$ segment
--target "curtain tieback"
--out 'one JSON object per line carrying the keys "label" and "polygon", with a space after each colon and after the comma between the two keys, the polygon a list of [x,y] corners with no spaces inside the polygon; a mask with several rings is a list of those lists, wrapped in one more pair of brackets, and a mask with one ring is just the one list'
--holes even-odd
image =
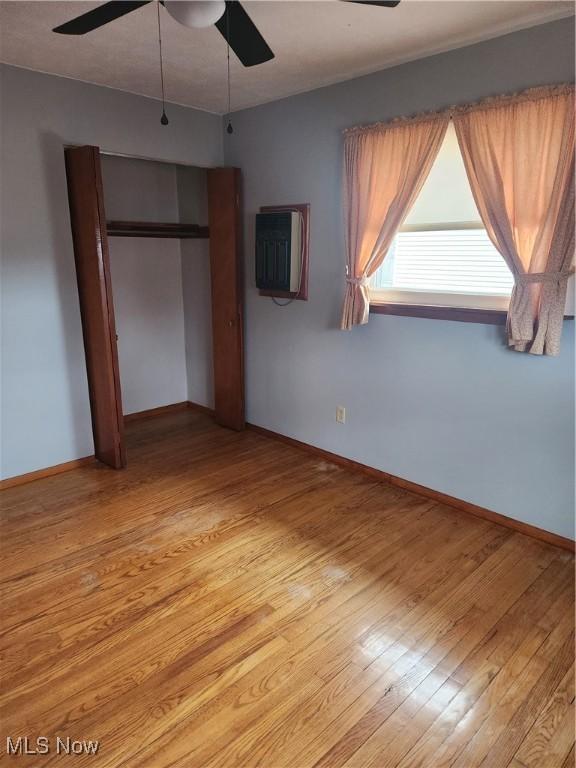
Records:
{"label": "curtain tieback", "polygon": [[572,269],[555,272],[531,273],[520,274],[516,275],[515,279],[516,283],[522,285],[532,283],[551,283],[566,280],[575,272],[574,268],[570,268]]}
{"label": "curtain tieback", "polygon": [[355,285],[368,287],[370,283],[370,279],[367,277],[358,278],[346,277],[346,282],[352,285]]}

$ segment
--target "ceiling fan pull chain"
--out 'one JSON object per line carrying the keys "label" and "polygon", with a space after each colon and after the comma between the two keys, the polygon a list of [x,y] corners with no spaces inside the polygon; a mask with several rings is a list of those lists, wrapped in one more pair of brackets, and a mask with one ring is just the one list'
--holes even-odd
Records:
{"label": "ceiling fan pull chain", "polygon": [[160,3],[158,0],[157,5],[157,15],[158,31],[159,51],[160,69],[162,102],[162,115],[160,121],[163,126],[168,125],[169,121],[166,115],[165,108],[165,91],[164,84],[163,61],[162,48],[161,31],[160,8]]}

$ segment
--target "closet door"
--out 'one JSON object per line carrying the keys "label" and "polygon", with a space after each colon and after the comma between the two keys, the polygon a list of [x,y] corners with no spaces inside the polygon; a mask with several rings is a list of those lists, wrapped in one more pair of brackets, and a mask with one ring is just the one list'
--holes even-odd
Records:
{"label": "closet door", "polygon": [[99,147],[86,146],[65,149],[69,202],[89,389],[95,451],[96,458],[115,469],[126,465],[117,347],[104,204]]}
{"label": "closet door", "polygon": [[245,426],[244,403],[243,326],[242,245],[241,210],[241,171],[236,168],[216,168],[208,170],[209,241],[211,278],[215,417],[218,424],[241,431]]}

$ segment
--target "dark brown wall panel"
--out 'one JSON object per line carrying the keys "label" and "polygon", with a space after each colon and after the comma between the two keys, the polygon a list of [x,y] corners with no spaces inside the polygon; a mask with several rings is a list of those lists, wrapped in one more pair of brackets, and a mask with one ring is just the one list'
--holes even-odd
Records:
{"label": "dark brown wall panel", "polygon": [[87,369],[95,449],[95,455],[100,461],[114,468],[125,467],[122,407],[110,270],[99,151],[97,147],[88,146],[65,149],[65,154],[71,222]]}
{"label": "dark brown wall panel", "polygon": [[238,168],[210,168],[207,173],[208,189],[212,307],[215,417],[218,424],[237,430],[243,429],[245,424],[244,403],[243,328],[242,241],[241,214],[241,174]]}

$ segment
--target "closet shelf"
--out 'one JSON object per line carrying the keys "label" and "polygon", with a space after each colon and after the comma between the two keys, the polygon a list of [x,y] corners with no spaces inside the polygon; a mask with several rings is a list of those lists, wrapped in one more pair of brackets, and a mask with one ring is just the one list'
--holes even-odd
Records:
{"label": "closet shelf", "polygon": [[124,221],[107,221],[107,233],[109,236],[132,237],[167,238],[190,239],[209,238],[209,230],[207,226],[203,226],[191,224]]}

